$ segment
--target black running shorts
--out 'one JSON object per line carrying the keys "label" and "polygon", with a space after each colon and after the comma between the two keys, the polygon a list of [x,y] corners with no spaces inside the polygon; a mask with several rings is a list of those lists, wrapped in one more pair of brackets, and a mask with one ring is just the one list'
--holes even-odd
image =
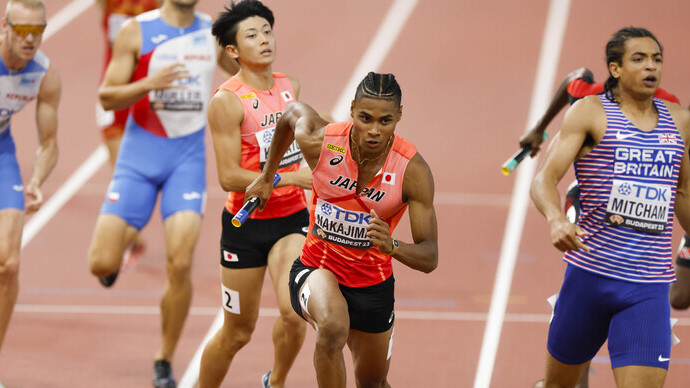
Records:
{"label": "black running shorts", "polygon": [[[350,328],[368,333],[380,333],[388,331],[394,324],[394,277],[390,276],[387,280],[369,287],[356,288],[339,285],[340,290],[347,303],[350,322]],[[291,302],[293,308],[297,314],[304,318],[302,307],[300,303],[300,290],[311,272],[317,269],[303,265],[299,257],[293,264],[290,272],[289,283]]]}
{"label": "black running shorts", "polygon": [[224,209],[222,216],[222,232],[220,244],[220,261],[222,266],[229,268],[252,268],[266,266],[269,251],[278,240],[290,234],[298,233],[306,236],[309,222],[309,212],[305,209],[288,216],[272,219],[248,219],[238,228],[232,225],[231,221],[234,215]]}

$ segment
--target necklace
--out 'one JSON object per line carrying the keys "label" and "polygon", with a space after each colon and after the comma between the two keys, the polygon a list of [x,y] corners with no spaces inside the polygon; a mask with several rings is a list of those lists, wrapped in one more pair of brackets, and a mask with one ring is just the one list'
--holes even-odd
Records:
{"label": "necklace", "polygon": [[391,144],[393,138],[392,134],[388,141],[386,148],[378,156],[371,158],[361,158],[361,151],[356,141],[354,141],[353,135],[351,132],[351,139],[354,145],[356,146],[353,148],[357,150],[357,154],[358,164],[362,165],[366,162],[376,161],[377,160],[388,153],[388,150]]}

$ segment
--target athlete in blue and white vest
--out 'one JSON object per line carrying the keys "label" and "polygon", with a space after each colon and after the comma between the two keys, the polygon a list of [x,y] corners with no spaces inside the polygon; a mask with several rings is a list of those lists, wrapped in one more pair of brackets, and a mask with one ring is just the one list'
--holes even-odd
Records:
{"label": "athlete in blue and white vest", "polygon": [[219,47],[211,33],[211,17],[195,10],[196,0],[164,0],[161,8],[141,14],[125,23],[115,38],[112,57],[99,90],[100,102],[105,110],[131,109],[111,181],[98,218],[89,254],[90,270],[105,287],[112,286],[118,275],[125,250],[138,232],[149,221],[159,192],[161,200],[160,208],[164,224],[167,258],[167,281],[161,302],[162,344],[154,356],[154,387],[174,387],[176,383],[170,365],[191,303],[192,289],[190,275],[193,251],[199,236],[205,197],[205,159],[204,132],[208,102],[212,91],[211,83],[216,63],[232,75],[238,67]]}
{"label": "athlete in blue and white vest", "polygon": [[[633,379],[645,387],[663,387],[671,355],[672,337],[670,319],[669,284],[675,280],[672,259],[671,235],[675,211],[682,228],[690,231],[690,167],[685,146],[690,140],[690,112],[677,104],[652,97],[660,84],[663,59],[661,46],[651,32],[643,28],[625,27],[615,34],[606,46],[609,75],[602,95],[585,97],[573,105],[566,114],[562,129],[548,149],[545,162],[531,186],[531,198],[549,223],[552,244],[563,252],[567,266],[564,280],[556,302],[549,330],[547,364],[544,386],[574,387],[604,342],[608,340],[612,368],[618,387]],[[577,224],[570,223],[561,208],[557,185],[573,162],[580,187],[581,214]]]}
{"label": "athlete in blue and white vest", "polygon": [[[0,348],[18,295],[18,273],[20,245],[24,223],[24,214],[37,211],[43,203],[41,186],[56,164],[58,155],[57,138],[57,113],[60,97],[60,83],[58,72],[39,48],[46,25],[44,3],[40,1],[9,0],[0,35]],[[36,99],[36,121],[39,145],[32,174],[25,186],[22,181],[10,127],[11,117]],[[18,128],[25,131],[29,128]]]}

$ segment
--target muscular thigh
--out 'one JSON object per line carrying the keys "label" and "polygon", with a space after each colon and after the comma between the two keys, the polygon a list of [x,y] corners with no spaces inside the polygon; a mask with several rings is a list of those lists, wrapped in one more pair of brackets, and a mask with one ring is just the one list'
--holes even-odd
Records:
{"label": "muscular thigh", "polygon": [[547,346],[549,353],[559,362],[570,365],[579,365],[592,359],[607,339],[610,319],[614,312],[601,291],[603,285],[608,284],[608,280],[572,265],[568,265],[563,283],[554,309],[554,313],[549,330]]}
{"label": "muscular thigh", "polygon": [[290,268],[289,279],[290,300],[294,311],[301,317],[313,325],[327,319],[337,322],[344,325],[343,330],[349,328],[349,320],[347,308],[347,303],[340,290],[335,276],[329,271],[324,269],[318,269],[305,266],[298,257]]}
{"label": "muscular thigh", "polygon": [[630,283],[627,292],[627,297],[621,301],[624,305],[622,309],[614,315],[611,321],[608,345],[612,368],[617,368],[627,366],[644,366],[657,368],[668,369],[671,349],[670,307],[668,297],[669,285],[665,283],[639,284]]}
{"label": "muscular thigh", "polygon": [[265,272],[265,267],[233,269],[221,267],[221,283],[222,301],[226,322],[225,327],[229,329],[233,327],[242,326],[253,331],[259,312],[259,305]]}
{"label": "muscular thigh", "polygon": [[193,211],[180,211],[167,218],[164,223],[166,246],[168,257],[177,260],[186,260],[188,265],[190,261],[200,233],[202,220],[200,214]]}

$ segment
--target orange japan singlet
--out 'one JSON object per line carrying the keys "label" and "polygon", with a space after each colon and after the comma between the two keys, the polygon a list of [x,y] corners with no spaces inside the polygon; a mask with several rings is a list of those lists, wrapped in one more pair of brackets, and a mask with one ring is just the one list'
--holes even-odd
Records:
{"label": "orange japan singlet", "polygon": [[[268,151],[275,129],[276,124],[284,109],[291,103],[295,101],[294,91],[288,78],[279,73],[273,73],[274,85],[270,90],[255,90],[246,85],[236,76],[230,77],[219,89],[230,91],[237,95],[244,108],[244,117],[241,127],[241,157],[240,166],[245,169],[258,172],[262,170],[267,157]],[[303,188],[295,186],[286,186],[275,188],[264,210],[253,212],[249,218],[256,219],[270,219],[288,216],[306,208],[306,201]],[[297,171],[303,158],[297,143],[294,141],[279,164],[278,173]],[[230,192],[225,207],[232,214],[237,214],[244,202],[244,192]]]}
{"label": "orange japan singlet", "polygon": [[391,256],[382,253],[370,243],[365,231],[370,218],[370,209],[374,209],[379,217],[388,223],[392,233],[407,207],[402,198],[402,185],[407,164],[417,151],[411,143],[395,135],[391,149],[382,168],[357,196],[356,191],[358,172],[358,164],[352,159],[349,144],[350,133],[353,126],[353,122],[344,122],[327,125],[319,160],[313,172],[313,190],[309,230],[301,258],[303,264],[310,267],[327,269],[334,273],[339,283],[351,287],[366,287],[381,283],[392,275]]}

